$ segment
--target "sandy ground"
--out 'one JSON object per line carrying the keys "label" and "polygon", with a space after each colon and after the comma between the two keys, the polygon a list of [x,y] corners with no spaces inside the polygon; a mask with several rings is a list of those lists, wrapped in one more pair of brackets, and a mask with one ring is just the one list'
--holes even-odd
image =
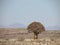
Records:
{"label": "sandy ground", "polygon": [[42,39],[39,39],[37,42],[31,39],[26,39],[23,41],[21,41],[17,39],[7,39],[9,40],[4,39],[0,39],[0,45],[60,45],[60,39],[55,39],[46,38]]}
{"label": "sandy ground", "polygon": [[0,28],[0,45],[60,45],[60,30],[49,30],[44,32],[38,35],[40,36],[38,36],[39,38],[37,41],[36,43],[33,39],[33,35],[34,37],[33,33],[27,33],[29,32],[25,29],[15,28],[17,29],[11,28],[12,29],[8,28],[6,29],[4,28]]}

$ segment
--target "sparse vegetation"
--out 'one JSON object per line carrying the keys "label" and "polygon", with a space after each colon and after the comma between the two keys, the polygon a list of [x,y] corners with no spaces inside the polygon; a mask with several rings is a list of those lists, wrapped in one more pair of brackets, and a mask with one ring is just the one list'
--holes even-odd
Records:
{"label": "sparse vegetation", "polygon": [[[54,38],[53,42],[49,37],[48,39],[46,38],[42,39],[44,38],[38,40],[41,40],[38,42],[26,41],[19,41],[16,39],[11,39],[7,40],[3,39],[0,39],[0,45],[60,45],[60,38],[58,41],[57,39],[55,40]],[[57,41],[56,42],[56,40],[57,40]]]}
{"label": "sparse vegetation", "polygon": [[[32,33],[28,33],[28,31],[26,29],[14,29],[14,28],[13,29],[7,28],[5,29],[2,28],[2,29],[0,29],[0,45],[60,45],[60,30],[55,30],[54,32],[53,30],[48,30],[40,34],[39,34],[39,39],[38,40],[40,41],[36,43],[34,41],[29,41],[29,40],[27,41],[25,39],[30,39],[30,40],[33,39],[33,36],[32,36],[33,34]],[[51,34],[51,32],[53,33]],[[22,38],[22,40],[20,40]],[[51,35],[53,35],[51,36]],[[30,37],[30,38],[29,38]]]}

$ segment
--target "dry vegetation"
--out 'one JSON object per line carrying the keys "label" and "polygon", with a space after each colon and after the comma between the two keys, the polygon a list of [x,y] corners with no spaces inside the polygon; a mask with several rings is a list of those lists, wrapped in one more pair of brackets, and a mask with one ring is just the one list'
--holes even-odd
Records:
{"label": "dry vegetation", "polygon": [[0,45],[60,45],[60,39],[55,39],[46,38],[42,39],[38,39],[40,40],[37,42],[35,42],[30,39],[31,40],[26,40],[22,41],[18,39],[7,39],[9,40],[4,39],[0,39]]}
{"label": "dry vegetation", "polygon": [[16,29],[12,28],[0,28],[0,45],[60,45],[60,31],[58,30],[54,30],[56,31],[51,30],[43,32],[40,34],[39,33],[39,37],[38,42],[34,42],[33,39],[33,33],[28,33],[26,29],[14,28]]}

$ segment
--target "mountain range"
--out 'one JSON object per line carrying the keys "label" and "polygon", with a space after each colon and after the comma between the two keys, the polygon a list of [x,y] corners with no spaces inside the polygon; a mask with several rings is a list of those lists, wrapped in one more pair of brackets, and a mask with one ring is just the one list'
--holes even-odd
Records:
{"label": "mountain range", "polygon": [[0,25],[0,28],[25,28],[26,26],[22,24],[16,23],[11,25],[6,26]]}
{"label": "mountain range", "polygon": [[[24,28],[28,27],[23,24],[16,23],[8,26],[6,26],[0,25],[0,28]],[[60,27],[58,26],[49,26],[45,28],[48,30],[60,30]]]}

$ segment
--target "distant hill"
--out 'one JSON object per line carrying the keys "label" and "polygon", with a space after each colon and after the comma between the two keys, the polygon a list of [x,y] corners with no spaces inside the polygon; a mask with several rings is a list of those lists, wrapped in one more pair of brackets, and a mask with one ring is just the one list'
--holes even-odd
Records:
{"label": "distant hill", "polygon": [[26,26],[22,24],[16,23],[8,26],[4,26],[0,25],[0,28],[25,28]]}
{"label": "distant hill", "polygon": [[6,26],[0,25],[0,28],[4,28]]}
{"label": "distant hill", "polygon": [[10,25],[7,27],[14,28],[25,28],[26,26],[22,24],[16,23],[11,25]]}
{"label": "distant hill", "polygon": [[[0,25],[0,28],[25,28],[27,27],[23,24],[15,23],[13,24],[12,24],[8,26],[6,26]],[[60,30],[60,27],[58,26],[50,26],[46,27],[46,30]]]}

